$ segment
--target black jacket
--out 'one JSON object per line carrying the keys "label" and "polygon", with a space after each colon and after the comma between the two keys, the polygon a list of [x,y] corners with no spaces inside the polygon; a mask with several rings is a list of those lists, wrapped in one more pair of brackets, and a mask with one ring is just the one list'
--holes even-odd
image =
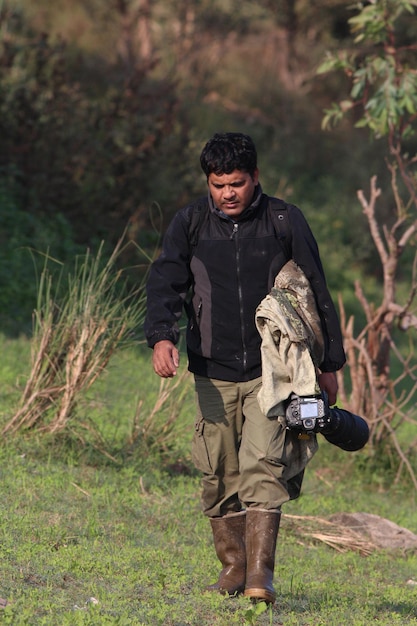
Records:
{"label": "black jacket", "polygon": [[292,257],[308,278],[315,294],[325,340],[325,357],[321,367],[321,371],[336,371],[344,365],[345,359],[339,322],[335,308],[328,291],[316,241],[301,211],[293,205],[287,205],[289,221],[291,226],[290,245],[283,245],[277,235],[268,209],[269,199],[259,188],[254,201],[235,222],[211,204],[201,228],[195,249],[190,244],[190,226],[194,205],[190,205],[177,212],[167,230],[161,255],[152,265],[147,284],[147,313],[145,323],[145,332],[150,348],[165,338],[177,344],[179,337],[179,323],[184,306],[188,317],[187,336],[187,348],[190,372],[204,376],[234,382],[251,380],[261,375],[260,337],[255,324],[255,312],[258,305],[271,289],[276,275],[288,259],[288,248],[292,249]]}

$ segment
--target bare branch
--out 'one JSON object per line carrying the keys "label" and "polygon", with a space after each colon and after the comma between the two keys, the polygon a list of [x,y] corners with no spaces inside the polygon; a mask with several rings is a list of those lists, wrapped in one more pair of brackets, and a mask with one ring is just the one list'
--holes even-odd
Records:
{"label": "bare branch", "polygon": [[412,314],[408,312],[406,308],[402,306],[392,302],[388,304],[388,310],[393,313],[396,318],[398,318],[398,326],[401,330],[406,331],[410,328],[417,328],[417,316]]}
{"label": "bare branch", "polygon": [[376,183],[377,177],[373,176],[371,179],[370,199],[368,202],[366,199],[363,191],[361,190],[357,191],[357,196],[363,208],[363,212],[367,218],[373,240],[378,251],[380,257],[383,264],[387,261],[388,255],[381,236],[375,216],[375,207],[377,199],[380,196],[381,192],[380,188],[377,188]]}
{"label": "bare branch", "polygon": [[395,232],[399,226],[404,220],[406,216],[405,213],[403,201],[400,194],[398,187],[397,180],[397,167],[393,162],[392,164],[387,158],[385,161],[388,169],[391,173],[391,187],[394,195],[396,210],[398,218],[397,222],[395,226],[394,231]]}
{"label": "bare branch", "polygon": [[417,491],[417,478],[412,466],[402,449],[395,432],[388,420],[384,420],[384,425],[390,433],[392,440],[399,456],[403,464],[406,466],[415,488]]}
{"label": "bare branch", "polygon": [[365,313],[368,324],[366,328],[360,333],[362,337],[371,325],[372,326],[374,322],[374,313],[364,294],[359,280],[355,280],[355,294],[359,301]]}
{"label": "bare branch", "polygon": [[415,233],[417,229],[417,220],[415,220],[404,233],[398,243],[399,248],[404,248],[409,241],[410,239]]}

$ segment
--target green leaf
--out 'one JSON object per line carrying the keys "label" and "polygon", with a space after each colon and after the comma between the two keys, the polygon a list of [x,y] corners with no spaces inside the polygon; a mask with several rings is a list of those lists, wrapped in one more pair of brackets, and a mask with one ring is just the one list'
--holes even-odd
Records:
{"label": "green leaf", "polygon": [[316,71],[318,75],[319,74],[323,74],[333,70],[337,68],[337,61],[336,59],[332,57],[333,58],[327,58],[324,62],[320,64]]}
{"label": "green leaf", "polygon": [[359,98],[363,93],[366,82],[362,80],[358,80],[354,83],[350,93],[351,97],[355,100]]}

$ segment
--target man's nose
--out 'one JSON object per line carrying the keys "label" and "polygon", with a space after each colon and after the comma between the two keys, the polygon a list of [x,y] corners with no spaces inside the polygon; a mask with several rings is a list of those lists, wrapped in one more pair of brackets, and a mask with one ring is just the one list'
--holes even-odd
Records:
{"label": "man's nose", "polygon": [[235,191],[233,187],[229,186],[225,186],[224,189],[224,197],[229,198],[234,197],[235,193]]}

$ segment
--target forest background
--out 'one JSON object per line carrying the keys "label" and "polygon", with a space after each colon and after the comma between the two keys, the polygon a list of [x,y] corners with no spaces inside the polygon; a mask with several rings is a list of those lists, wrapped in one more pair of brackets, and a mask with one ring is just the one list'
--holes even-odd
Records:
{"label": "forest background", "polygon": [[[56,0],[53,4],[46,0],[3,1],[0,6],[0,242],[0,323],[3,331],[11,335],[30,333],[38,286],[37,280],[46,252],[60,266],[87,248],[96,250],[103,240],[110,250],[127,227],[128,237],[152,255],[158,245],[160,236],[176,209],[205,192],[206,184],[199,167],[199,155],[204,142],[216,131],[236,130],[250,134],[257,143],[263,189],[302,207],[318,239],[332,294],[342,293],[347,312],[362,315],[353,291],[354,279],[360,277],[371,291],[378,292],[381,270],[355,191],[369,188],[369,178],[376,174],[383,193],[379,206],[381,220],[390,215],[391,191],[380,142],[371,140],[368,129],[356,129],[354,112],[331,132],[321,130],[323,111],[349,91],[347,79],[339,73],[316,74],[326,52],[354,46],[348,20],[356,13],[351,3],[338,0],[306,1],[179,0],[174,3],[164,0]],[[417,22],[405,15],[397,25],[397,36],[402,46],[417,39]],[[145,259],[134,246],[123,262],[133,269],[132,280],[139,280]]]}
{"label": "forest background", "polygon": [[[2,623],[33,624],[239,624],[417,624],[415,597],[415,551],[390,553],[342,532],[323,533],[331,513],[363,511],[388,518],[415,532],[417,480],[415,446],[417,374],[414,346],[417,267],[415,260],[417,194],[416,159],[417,82],[416,59],[417,24],[415,0],[375,0],[355,4],[339,1],[215,0],[0,0],[0,361],[2,442],[0,449],[2,486],[0,540],[2,546],[0,603]],[[146,269],[174,212],[207,189],[199,164],[200,148],[216,130],[249,132],[257,143],[263,190],[301,206],[318,240],[331,292],[340,305],[348,362],[338,391],[341,405],[367,417],[372,437],[363,451],[348,454],[320,440],[320,452],[309,466],[303,496],[286,507],[277,572],[280,596],[274,608],[250,607],[243,598],[230,603],[200,595],[208,576],[214,580],[218,567],[205,519],[199,513],[199,478],[189,458],[194,408],[192,382],[185,369],[174,381],[159,381],[152,371],[140,330],[144,312],[144,299],[120,298],[118,278],[127,276],[129,289],[141,288]],[[322,128],[324,118],[341,122],[329,131]],[[122,334],[128,349],[117,351]],[[123,233],[125,245],[113,252]],[[389,28],[395,23],[395,46]]]}

